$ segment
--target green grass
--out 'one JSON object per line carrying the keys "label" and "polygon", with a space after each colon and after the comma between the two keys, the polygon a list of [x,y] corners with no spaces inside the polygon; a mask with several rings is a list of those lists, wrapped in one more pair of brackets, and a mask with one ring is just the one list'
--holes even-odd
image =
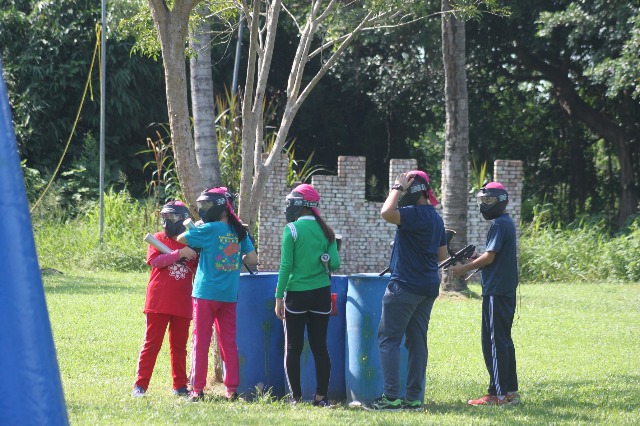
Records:
{"label": "green grass", "polygon": [[[177,424],[305,425],[310,424],[344,425],[397,424],[407,425],[580,424],[639,424],[640,418],[640,284],[526,284],[521,286],[514,330],[523,405],[512,407],[469,407],[465,400],[483,395],[488,381],[479,343],[480,302],[479,298],[441,297],[434,307],[429,334],[429,357],[425,412],[377,413],[340,405],[331,409],[319,409],[305,404],[295,407],[266,401],[229,403],[221,399],[217,391],[210,392],[205,403],[192,403],[171,396],[170,368],[166,343],[159,356],[147,396],[138,400],[130,397],[139,349],[143,338],[144,320],[142,311],[147,273],[78,272],[71,275],[44,276],[45,288],[70,421],[72,425]],[[478,285],[471,285],[471,290],[479,292]]]}

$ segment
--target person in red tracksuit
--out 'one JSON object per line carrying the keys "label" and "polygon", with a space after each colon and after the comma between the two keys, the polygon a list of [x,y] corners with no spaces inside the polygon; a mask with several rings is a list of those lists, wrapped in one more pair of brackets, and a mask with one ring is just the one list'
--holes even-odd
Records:
{"label": "person in red tracksuit", "polygon": [[158,354],[162,345],[167,327],[169,331],[169,341],[174,394],[178,396],[188,396],[186,367],[187,345],[192,314],[192,303],[191,296],[193,275],[198,263],[198,254],[188,246],[175,240],[185,229],[183,221],[189,217],[189,211],[185,204],[180,201],[171,201],[163,206],[160,213],[164,230],[155,234],[154,237],[173,250],[165,254],[150,244],[147,253],[147,264],[152,267],[146,294],[144,310],[146,317],[146,328],[144,342],[139,357],[134,387],[132,393],[132,397],[141,397],[146,394]]}

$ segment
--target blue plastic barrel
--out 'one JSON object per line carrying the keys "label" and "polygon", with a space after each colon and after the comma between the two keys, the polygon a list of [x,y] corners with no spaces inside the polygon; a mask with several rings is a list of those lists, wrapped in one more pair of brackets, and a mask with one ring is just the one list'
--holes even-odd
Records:
{"label": "blue plastic barrel", "polygon": [[272,396],[283,397],[286,393],[284,367],[284,339],[282,322],[277,318],[274,311],[275,303],[275,292],[278,274],[274,272],[260,272],[253,275],[246,273],[242,273],[240,278],[237,308],[237,333],[236,338],[239,356],[240,384],[237,392],[250,399],[257,393],[256,388],[265,392],[270,391]]}
{"label": "blue plastic barrel", "polygon": [[[330,379],[328,391],[328,396],[331,401],[342,401],[346,400],[345,369],[346,298],[347,300],[347,276],[343,275],[333,275],[331,278],[331,292],[336,294],[337,315],[330,317],[327,335],[327,343],[331,364]],[[301,384],[303,399],[310,400],[315,392],[316,384],[315,362],[306,337],[305,331],[305,343],[301,357]]]}
{"label": "blue plastic barrel", "polygon": [[[345,380],[347,401],[352,404],[366,404],[381,396],[383,389],[383,379],[378,348],[378,326],[381,318],[382,300],[390,275],[386,274],[381,277],[377,274],[355,274],[348,276],[348,284],[346,308],[346,359]],[[400,396],[404,395],[406,387],[407,365],[408,354],[403,339],[400,350]]]}

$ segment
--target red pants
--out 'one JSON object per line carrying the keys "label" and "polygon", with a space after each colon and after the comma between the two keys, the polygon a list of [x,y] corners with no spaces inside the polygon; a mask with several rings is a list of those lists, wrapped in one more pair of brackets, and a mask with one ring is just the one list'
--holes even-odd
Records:
{"label": "red pants", "polygon": [[205,388],[208,369],[208,355],[213,331],[211,327],[215,325],[221,357],[224,364],[224,381],[227,391],[235,392],[239,384],[239,367],[238,352],[236,342],[236,302],[222,302],[203,299],[193,298],[194,325],[192,343],[191,376],[192,391],[200,392]]}
{"label": "red pants", "polygon": [[150,381],[158,354],[162,346],[166,329],[168,324],[169,330],[169,339],[171,364],[173,383],[173,388],[176,389],[187,386],[188,381],[186,373],[186,366],[187,344],[189,333],[190,319],[183,317],[166,314],[150,313],[146,313],[146,329],[144,341],[140,354],[138,363],[136,385],[140,386],[146,390]]}

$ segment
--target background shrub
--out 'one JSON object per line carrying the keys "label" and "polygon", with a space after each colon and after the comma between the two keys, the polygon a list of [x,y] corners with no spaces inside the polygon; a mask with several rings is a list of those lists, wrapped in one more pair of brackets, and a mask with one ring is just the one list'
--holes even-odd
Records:
{"label": "background shrub", "polygon": [[524,227],[520,238],[520,269],[521,279],[528,281],[592,281],[599,280],[636,281],[640,280],[640,217],[636,217],[622,232],[612,235],[605,220],[585,218],[566,226],[548,224],[544,226],[534,222]]}
{"label": "background shrub", "polygon": [[115,192],[111,189],[104,196],[104,223],[102,244],[99,244],[99,203],[91,203],[86,214],[67,221],[54,218],[47,219],[40,222],[34,221],[34,229],[40,264],[41,268],[52,268],[63,271],[76,269],[97,270],[142,271],[147,269],[146,260],[147,245],[142,241],[146,232],[153,233],[161,228],[158,219],[157,209],[153,203],[148,201],[141,202],[132,198],[126,190]]}

